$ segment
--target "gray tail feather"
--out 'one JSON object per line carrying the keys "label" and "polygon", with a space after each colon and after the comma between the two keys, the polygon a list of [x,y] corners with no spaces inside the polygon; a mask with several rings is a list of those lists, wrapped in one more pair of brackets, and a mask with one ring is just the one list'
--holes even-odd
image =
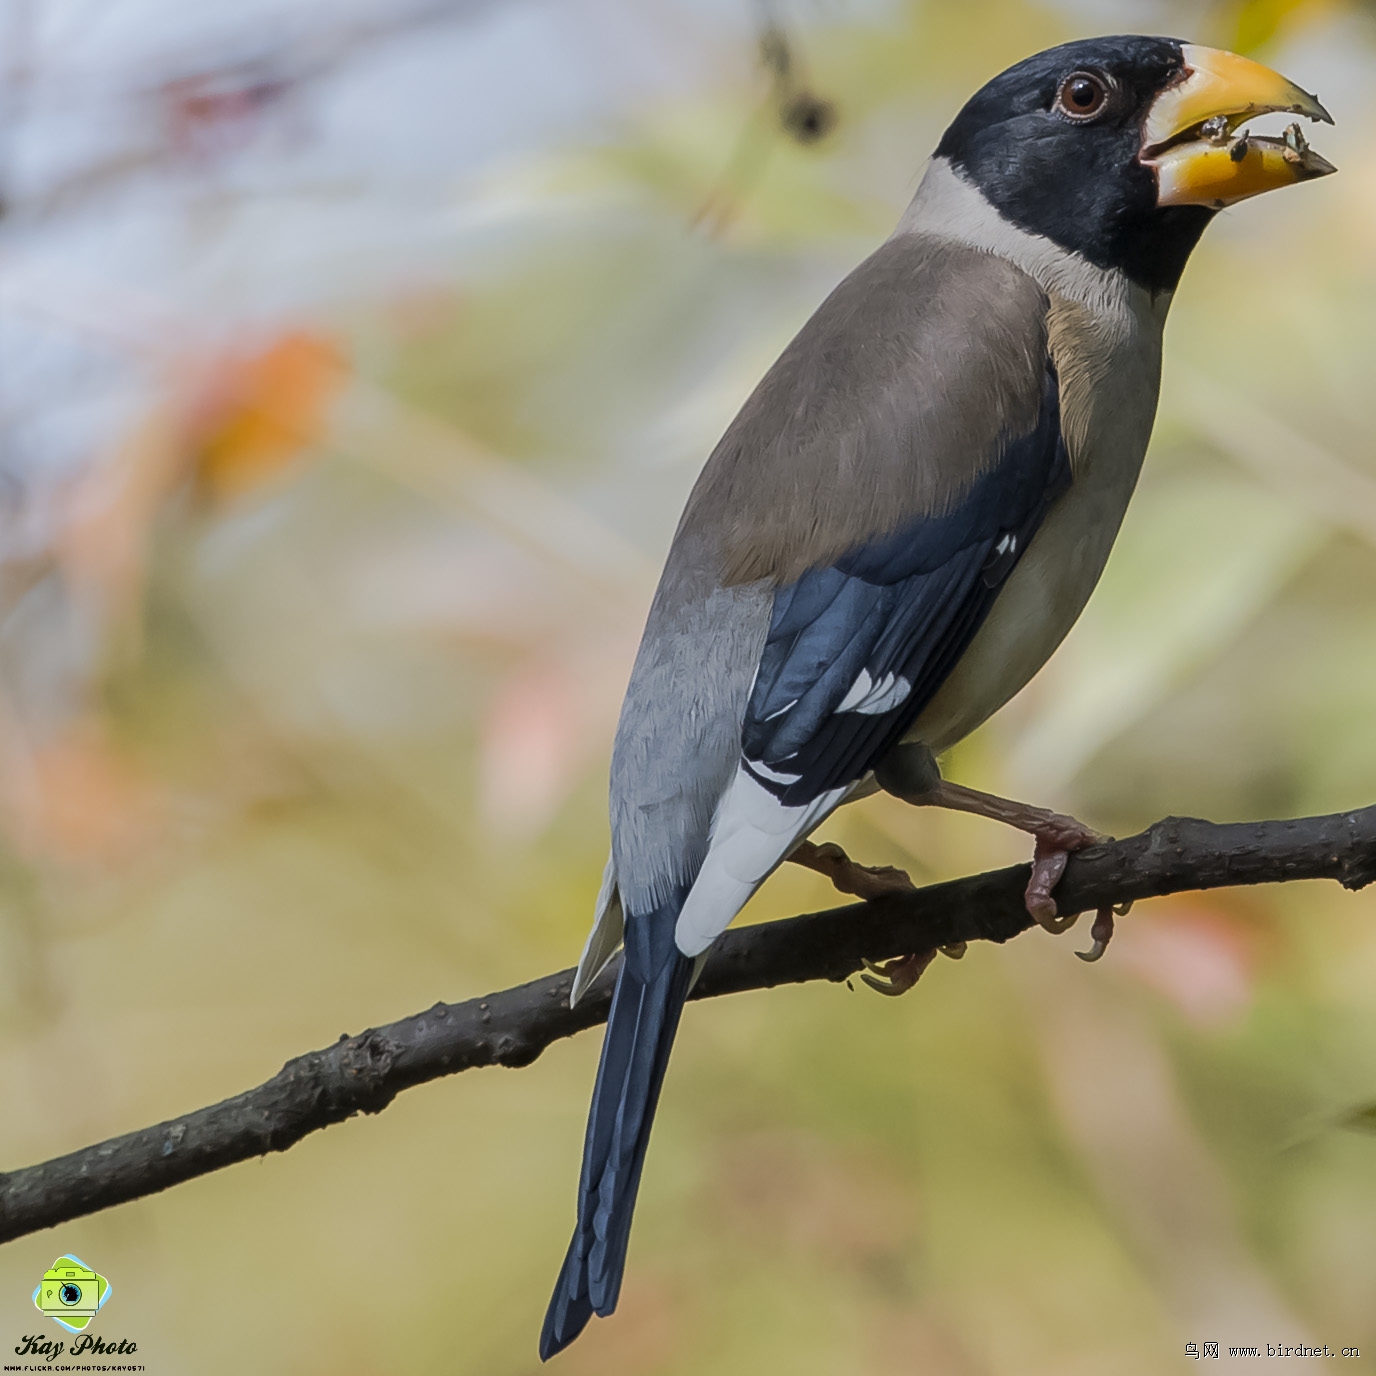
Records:
{"label": "gray tail feather", "polygon": [[544,1361],[573,1342],[594,1313],[606,1317],[616,1308],[623,1274],[631,1220],[652,1122],[680,1015],[690,986],[694,961],[678,952],[673,932],[682,898],[643,916],[627,915],[625,936],[626,956],[614,991],[588,1123],[579,1189],[577,1224],[547,1312],[540,1342],[540,1356]]}

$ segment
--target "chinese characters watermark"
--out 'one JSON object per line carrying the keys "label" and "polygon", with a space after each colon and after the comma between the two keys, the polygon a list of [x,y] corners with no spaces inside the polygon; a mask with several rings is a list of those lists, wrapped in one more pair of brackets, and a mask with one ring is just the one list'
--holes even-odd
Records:
{"label": "chinese characters watermark", "polygon": [[[1321,1347],[1305,1344],[1278,1344],[1268,1343],[1261,1346],[1253,1345],[1244,1346],[1231,1345],[1226,1349],[1229,1357],[1304,1358],[1335,1357],[1360,1358],[1361,1350],[1357,1347],[1345,1347],[1336,1350],[1325,1344]],[[1185,1344],[1184,1356],[1192,1360],[1220,1359],[1220,1345],[1218,1341],[1189,1342]]]}

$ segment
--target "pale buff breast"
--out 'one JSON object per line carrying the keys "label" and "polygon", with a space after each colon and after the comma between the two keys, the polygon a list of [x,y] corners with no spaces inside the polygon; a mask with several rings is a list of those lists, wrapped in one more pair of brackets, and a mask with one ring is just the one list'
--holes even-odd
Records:
{"label": "pale buff breast", "polygon": [[1049,658],[1081,613],[1103,570],[1135,486],[1152,428],[1158,395],[1164,302],[1154,307],[1145,293],[1133,291],[1123,310],[1094,318],[1084,306],[1053,297],[1051,343],[1061,382],[1062,419],[1072,463],[1073,483],[1048,515],[965,654],[906,737],[923,741],[938,755],[971,732],[1022,689]]}
{"label": "pale buff breast", "polygon": [[905,222],[910,228],[948,236],[1017,264],[1043,287],[1051,301],[1049,341],[1060,381],[1062,420],[1073,471],[1073,484],[1049,513],[970,646],[905,738],[924,742],[938,755],[966,736],[1022,689],[1045,663],[1077,619],[1101,575],[1136,483],[1154,420],[1159,387],[1162,333],[1170,295],[1152,295],[1126,281],[1002,220],[974,188],[940,159],[934,160]]}

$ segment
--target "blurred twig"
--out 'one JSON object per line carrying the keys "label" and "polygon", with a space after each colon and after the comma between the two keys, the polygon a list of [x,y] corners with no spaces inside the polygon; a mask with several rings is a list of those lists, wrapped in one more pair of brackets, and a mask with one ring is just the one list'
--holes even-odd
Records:
{"label": "blurred twig", "polygon": [[776,14],[772,0],[759,0],[759,60],[770,81],[770,90],[762,108],[745,125],[723,173],[694,217],[694,223],[713,233],[721,233],[759,181],[780,132],[803,147],[822,141],[835,127],[838,116],[834,102],[815,93],[805,77],[794,45]]}
{"label": "blurred twig", "polygon": [[[568,1008],[571,969],[482,998],[435,1008],[293,1059],[271,1080],[251,1091],[168,1122],[0,1176],[0,1243],[140,1197],[249,1158],[287,1149],[314,1131],[362,1112],[379,1113],[402,1090],[467,1068],[529,1065],[553,1042],[606,1020],[615,969],[608,971],[574,1009]],[[861,968],[862,958],[881,959],[970,940],[1007,941],[1032,925],[1021,897],[1029,869],[1021,865],[880,900],[728,931],[716,945],[692,997],[701,998],[820,979],[842,981]],[[1355,812],[1293,820],[1219,825],[1199,820],[1167,818],[1138,836],[1073,855],[1056,894],[1062,914],[1188,890],[1330,877],[1355,890],[1376,879],[1376,805]]]}
{"label": "blurred twig", "polygon": [[781,128],[798,143],[806,145],[823,139],[836,124],[837,112],[833,102],[816,94],[802,74],[794,47],[782,25],[772,13],[772,6],[761,6],[763,23],[759,41],[761,63],[772,79],[771,102]]}
{"label": "blurred twig", "polygon": [[[30,217],[41,218],[125,182],[137,174],[193,161],[213,170],[220,155],[237,150],[260,118],[296,99],[307,86],[318,85],[361,54],[373,55],[388,41],[422,29],[476,22],[513,0],[394,0],[369,7],[316,6],[291,23],[264,24],[262,15],[251,11],[241,18],[229,8],[189,38],[177,33],[162,49],[143,54],[133,65],[138,80],[97,94],[106,101],[122,99],[143,118],[125,120],[127,132],[121,144],[74,165],[54,181],[28,193],[21,208]],[[67,79],[52,88],[52,96],[89,119],[105,114],[83,106],[99,83]],[[60,26],[46,35],[46,48],[74,41]],[[11,146],[28,132],[18,123],[0,132]],[[41,53],[33,54],[28,83],[42,70]]]}

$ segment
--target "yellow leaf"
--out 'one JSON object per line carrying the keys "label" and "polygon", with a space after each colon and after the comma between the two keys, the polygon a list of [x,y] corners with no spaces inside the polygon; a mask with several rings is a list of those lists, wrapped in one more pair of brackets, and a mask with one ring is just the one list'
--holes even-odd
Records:
{"label": "yellow leaf", "polygon": [[1322,18],[1346,6],[1343,0],[1240,0],[1231,9],[1228,45],[1235,51],[1246,53],[1264,46],[1271,41],[1285,28],[1290,28]]}

